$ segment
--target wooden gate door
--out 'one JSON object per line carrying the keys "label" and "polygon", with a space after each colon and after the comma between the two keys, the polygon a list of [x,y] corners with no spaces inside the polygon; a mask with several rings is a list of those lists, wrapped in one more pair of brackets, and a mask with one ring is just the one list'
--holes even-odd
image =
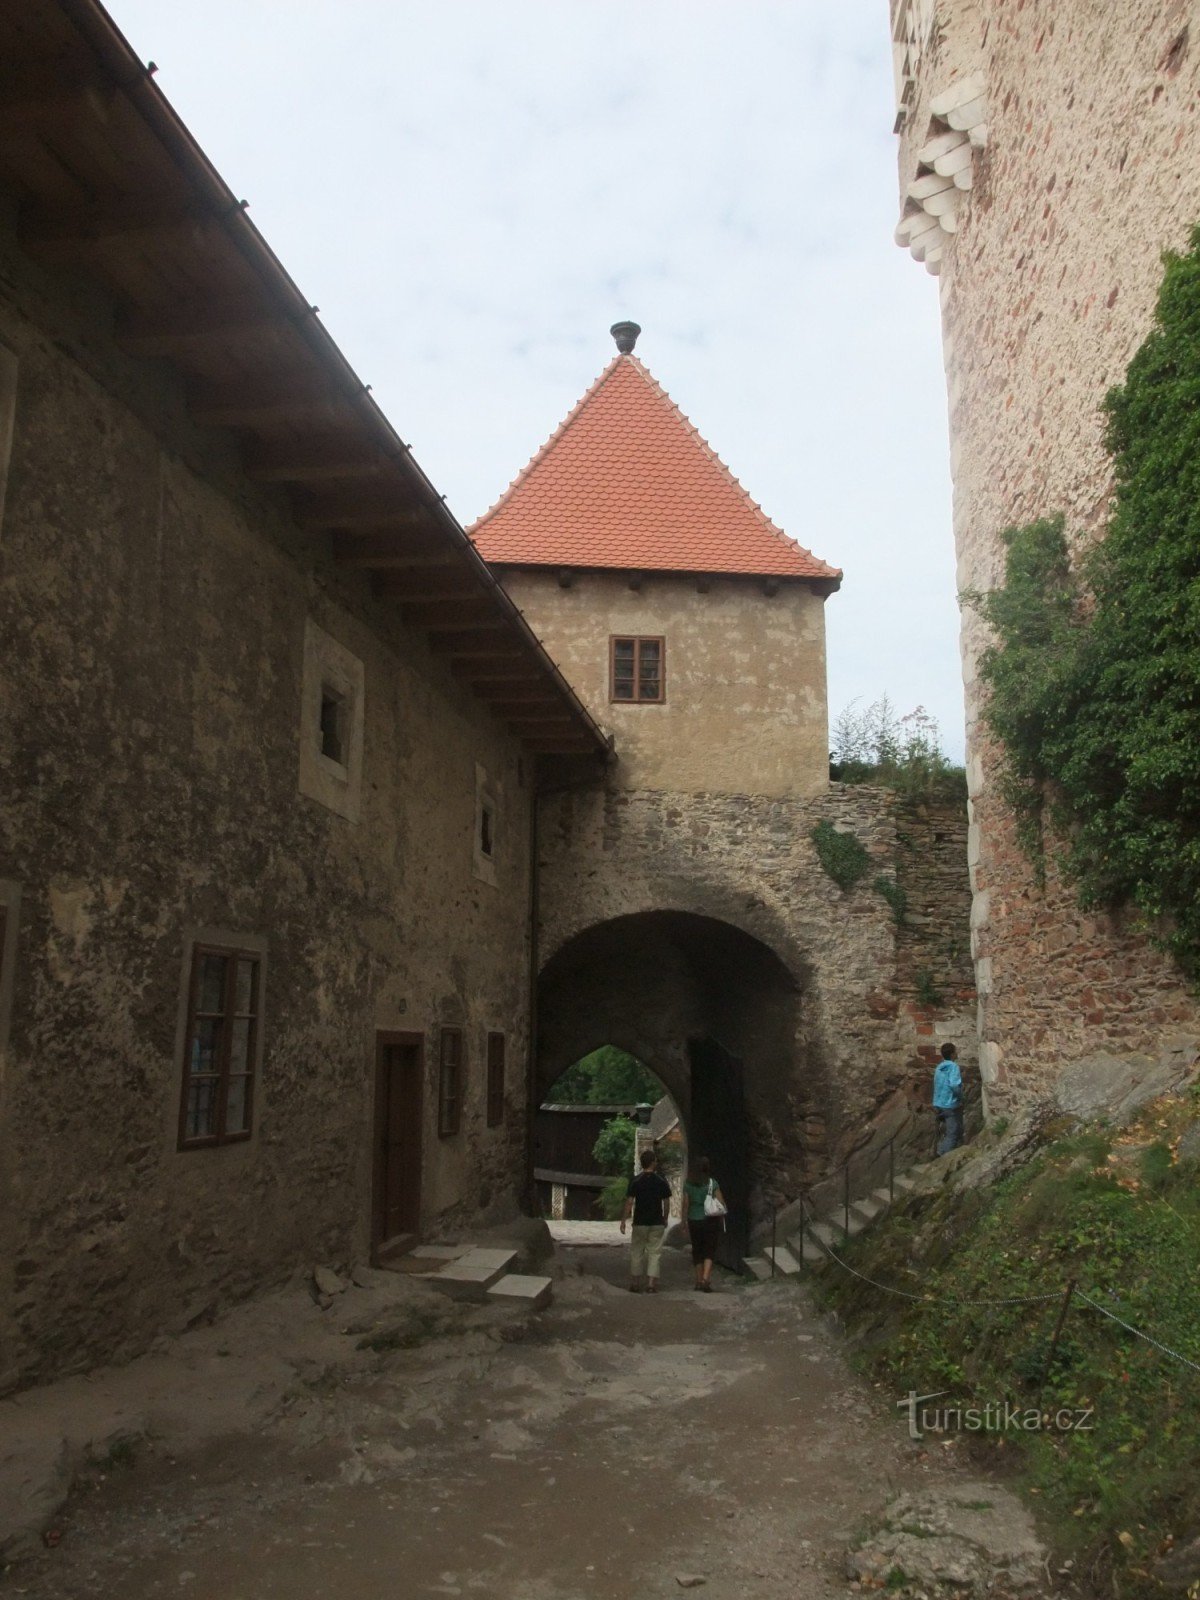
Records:
{"label": "wooden gate door", "polygon": [[372,1235],[375,1259],[418,1241],[420,1225],[423,1087],[423,1036],[409,1033],[379,1033],[377,1039],[374,1211]]}

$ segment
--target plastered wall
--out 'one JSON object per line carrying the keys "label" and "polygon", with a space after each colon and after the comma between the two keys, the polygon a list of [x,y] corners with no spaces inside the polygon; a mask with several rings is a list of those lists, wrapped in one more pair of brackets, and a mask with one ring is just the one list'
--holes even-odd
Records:
{"label": "plastered wall", "polygon": [[[755,580],[715,577],[698,582],[685,576],[647,575],[633,588],[628,574],[579,572],[565,588],[551,571],[505,568],[501,580],[598,722],[616,734],[620,757],[617,780],[623,787],[778,795],[818,793],[827,783],[827,720],[823,599],[801,584],[782,584],[769,596]],[[666,699],[662,705],[613,704],[609,686],[609,638],[617,635],[665,638]]]}

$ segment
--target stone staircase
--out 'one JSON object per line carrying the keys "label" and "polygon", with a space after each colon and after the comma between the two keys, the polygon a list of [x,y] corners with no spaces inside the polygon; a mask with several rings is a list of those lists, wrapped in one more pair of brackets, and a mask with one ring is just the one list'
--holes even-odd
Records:
{"label": "stone staircase", "polygon": [[771,1226],[756,1228],[751,1238],[758,1252],[745,1258],[743,1266],[758,1281],[795,1276],[805,1267],[815,1271],[823,1270],[830,1262],[824,1245],[836,1251],[848,1236],[855,1237],[885,1213],[893,1202],[907,1196],[917,1186],[912,1167],[895,1175],[891,1192],[886,1184],[850,1202],[848,1223],[844,1205],[840,1204],[811,1221],[802,1201],[792,1202],[777,1214],[774,1231],[776,1243],[771,1246]]}

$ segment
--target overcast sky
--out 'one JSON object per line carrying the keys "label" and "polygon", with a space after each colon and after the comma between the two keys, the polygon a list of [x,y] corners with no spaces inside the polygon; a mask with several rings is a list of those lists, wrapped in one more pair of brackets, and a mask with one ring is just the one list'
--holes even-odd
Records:
{"label": "overcast sky", "polygon": [[628,316],[644,327],[637,353],[754,496],[787,532],[846,573],[842,590],[827,603],[831,717],[856,696],[865,704],[886,692],[902,712],[922,703],[939,719],[947,752],[962,758],[962,702],[936,281],[891,242],[898,215],[887,4],[880,0],[401,0],[107,0],[137,54],[159,64],[158,82],[252,216],[461,520],[469,523],[496,498],[612,356],[608,325]]}

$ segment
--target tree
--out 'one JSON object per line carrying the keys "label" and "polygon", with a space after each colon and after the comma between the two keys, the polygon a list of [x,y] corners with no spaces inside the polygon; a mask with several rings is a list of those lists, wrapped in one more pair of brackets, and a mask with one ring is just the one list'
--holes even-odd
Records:
{"label": "tree", "polygon": [[613,1046],[602,1046],[567,1069],[555,1083],[547,1096],[547,1102],[559,1104],[628,1105],[657,1102],[664,1092],[662,1085],[635,1057]]}
{"label": "tree", "polygon": [[636,1125],[627,1117],[618,1115],[605,1123],[593,1147],[593,1157],[603,1172],[610,1174],[632,1176],[636,1138]]}

